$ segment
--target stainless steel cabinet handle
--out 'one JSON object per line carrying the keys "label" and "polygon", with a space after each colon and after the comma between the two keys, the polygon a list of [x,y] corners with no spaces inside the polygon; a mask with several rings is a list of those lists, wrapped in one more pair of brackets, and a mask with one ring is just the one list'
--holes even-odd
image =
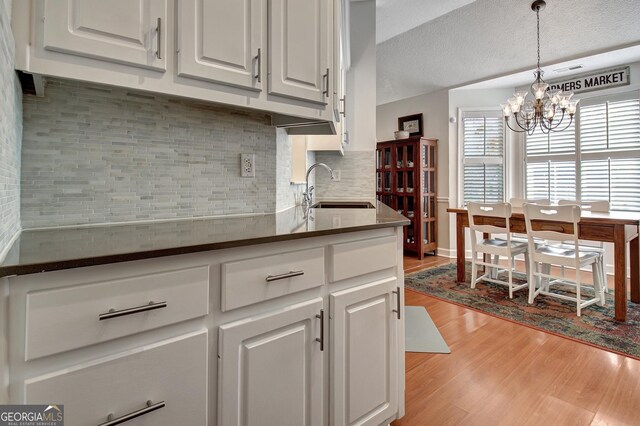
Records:
{"label": "stainless steel cabinet handle", "polygon": [[323,92],[324,96],[328,97],[329,95],[329,68],[326,69],[326,74],[322,76],[325,83],[325,89]]}
{"label": "stainless steel cabinet handle", "polygon": [[157,18],[157,29],[156,27],[157,35],[157,48],[156,55],[158,59],[162,59],[161,48],[161,40],[162,32],[161,17]]}
{"label": "stainless steel cabinet handle", "polygon": [[270,275],[266,277],[266,281],[268,282],[289,278],[304,275],[304,271],[300,270],[301,271],[291,271],[287,273],[276,275]]}
{"label": "stainless steel cabinet handle", "polygon": [[257,74],[253,77],[256,78],[259,83],[261,83],[261,48],[258,48],[257,57],[256,55],[257,65]]}
{"label": "stainless steel cabinet handle", "polygon": [[320,310],[320,314],[315,316],[320,320],[320,336],[321,337],[314,339],[320,343],[320,351],[324,351],[324,310]]}
{"label": "stainless steel cabinet handle", "polygon": [[341,115],[345,116],[346,114],[346,95],[340,99],[340,100],[342,104],[342,109],[340,112]]}
{"label": "stainless steel cabinet handle", "polygon": [[146,402],[146,407],[143,408],[117,418],[113,418],[113,414],[109,414],[107,418],[107,422],[102,423],[97,426],[114,426],[120,424],[162,408],[166,405],[164,401],[159,402],[154,404],[150,400]]}
{"label": "stainless steel cabinet handle", "polygon": [[393,312],[397,313],[397,319],[400,320],[401,318],[401,305],[400,290],[400,286],[399,288],[398,286],[396,291],[392,291],[392,293],[396,294],[396,309],[393,310]]}
{"label": "stainless steel cabinet handle", "polygon": [[149,304],[120,310],[116,310],[112,308],[106,313],[99,314],[99,319],[100,321],[113,318],[144,312],[158,309],[167,307],[167,302],[156,302],[150,301]]}

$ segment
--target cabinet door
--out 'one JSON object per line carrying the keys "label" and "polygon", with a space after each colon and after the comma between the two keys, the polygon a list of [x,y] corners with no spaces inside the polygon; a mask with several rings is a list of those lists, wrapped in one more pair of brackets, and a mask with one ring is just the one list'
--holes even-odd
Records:
{"label": "cabinet door", "polygon": [[45,49],[67,53],[145,68],[165,71],[166,67],[167,0],[83,0],[79,1],[67,0],[48,0],[44,2],[44,20],[43,45]]}
{"label": "cabinet door", "polygon": [[393,293],[398,280],[394,277],[330,294],[331,341],[330,348],[331,424],[336,426],[349,425],[379,425],[398,411],[398,366],[397,339],[398,319],[395,310],[399,295]]}
{"label": "cabinet door", "polygon": [[222,426],[310,426],[323,424],[323,408],[322,395],[323,365],[321,347],[316,338],[322,338],[319,315],[323,306],[321,297],[271,314],[239,321],[221,326],[219,332],[219,353],[218,376],[219,383],[218,424]]}
{"label": "cabinet door", "polygon": [[183,0],[178,3],[179,16],[178,21],[179,53],[178,60],[178,75],[255,90],[262,90],[263,71],[266,67],[266,54],[263,43],[263,0]]}
{"label": "cabinet door", "polygon": [[325,104],[329,102],[332,80],[330,48],[332,41],[333,24],[332,19],[332,2],[327,0],[269,0],[268,22],[269,34],[269,93],[309,101]]}
{"label": "cabinet door", "polygon": [[208,330],[201,330],[119,354],[40,376],[25,380],[25,404],[62,403],[65,409],[65,425],[95,425],[105,423],[110,415],[115,419],[137,412],[141,415],[130,423],[136,425],[207,425]]}

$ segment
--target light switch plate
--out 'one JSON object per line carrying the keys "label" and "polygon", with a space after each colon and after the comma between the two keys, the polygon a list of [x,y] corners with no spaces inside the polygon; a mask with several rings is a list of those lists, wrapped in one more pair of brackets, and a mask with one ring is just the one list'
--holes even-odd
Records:
{"label": "light switch plate", "polygon": [[255,177],[255,154],[241,154],[241,177]]}

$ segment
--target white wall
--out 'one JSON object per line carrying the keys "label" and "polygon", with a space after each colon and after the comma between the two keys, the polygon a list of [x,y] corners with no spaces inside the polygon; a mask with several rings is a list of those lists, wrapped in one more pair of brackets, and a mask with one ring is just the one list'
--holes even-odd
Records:
{"label": "white wall", "polygon": [[438,139],[438,173],[437,177],[438,183],[438,251],[440,255],[448,255],[450,249],[449,228],[446,209],[449,205],[449,183],[451,179],[448,167],[449,159],[449,133],[448,110],[449,95],[447,89],[436,92],[378,106],[377,110],[376,135],[378,141],[390,140],[394,138],[393,132],[397,130],[397,117],[421,113],[423,114],[424,137]]}
{"label": "white wall", "polygon": [[349,144],[345,147],[345,151],[375,151],[376,133],[375,127],[376,123],[376,45],[375,41],[376,33],[376,8],[374,0],[351,2],[350,20],[351,66],[346,75],[346,120],[349,137]]}
{"label": "white wall", "polygon": [[374,0],[351,2],[350,21],[351,65],[346,77],[346,119],[349,142],[344,149],[344,157],[340,153],[329,151],[317,151],[316,159],[341,172],[341,181],[331,181],[328,174],[321,170],[315,173],[316,199],[375,199],[376,97],[376,64],[375,23],[376,9]]}
{"label": "white wall", "polygon": [[20,84],[14,70],[14,40],[10,25],[11,8],[12,4],[10,0],[0,0],[0,260],[1,262],[14,239],[20,233],[20,190],[20,162],[22,146],[22,94]]}
{"label": "white wall", "polygon": [[[377,106],[377,137],[379,141],[393,139],[393,133],[397,128],[397,119],[402,116],[419,113],[423,114],[425,137],[438,138],[438,254],[444,256],[455,256],[455,218],[446,211],[448,207],[457,207],[459,203],[459,171],[460,159],[458,155],[459,110],[465,110],[493,108],[499,111],[499,104],[512,95],[514,89],[469,90],[461,89],[445,90]],[[456,123],[449,122],[452,117],[456,118]],[[508,154],[513,154],[511,150],[507,149]]]}

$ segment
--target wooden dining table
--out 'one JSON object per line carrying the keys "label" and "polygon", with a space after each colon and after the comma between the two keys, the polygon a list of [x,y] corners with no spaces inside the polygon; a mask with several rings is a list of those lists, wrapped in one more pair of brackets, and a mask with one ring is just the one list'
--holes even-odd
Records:
{"label": "wooden dining table", "polygon": [[[626,276],[627,266],[630,266],[630,300],[635,303],[640,303],[640,258],[639,243],[640,213],[630,212],[597,212],[583,211],[578,225],[580,239],[614,244],[614,287],[615,319],[619,321],[626,321],[627,305],[627,295]],[[448,212],[456,215],[457,282],[465,282],[465,228],[469,226],[468,213],[465,208],[448,208]],[[526,234],[524,215],[521,208],[513,208],[510,222],[511,232]],[[627,261],[626,250],[627,243],[629,247],[629,261]]]}

